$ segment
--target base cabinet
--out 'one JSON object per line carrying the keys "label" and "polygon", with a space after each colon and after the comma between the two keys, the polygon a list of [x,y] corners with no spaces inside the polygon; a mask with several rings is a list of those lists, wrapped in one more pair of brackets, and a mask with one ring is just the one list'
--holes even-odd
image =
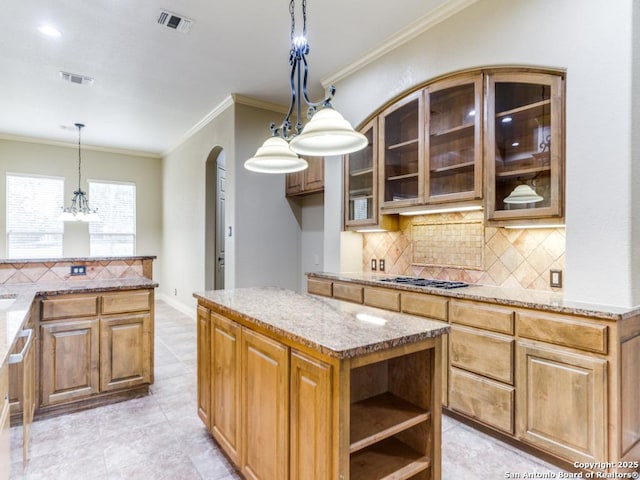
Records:
{"label": "base cabinet", "polygon": [[82,401],[94,401],[99,395],[125,391],[146,386],[153,383],[153,290],[142,289],[98,294],[58,295],[43,298],[41,302],[41,317],[38,323],[40,336],[39,371],[39,407],[43,411],[65,404]]}
{"label": "base cabinet", "polygon": [[93,395],[99,393],[99,319],[74,320],[46,324],[41,327],[42,348],[41,353],[41,387],[40,391],[41,399],[40,404],[44,406],[73,400]]}
{"label": "base cabinet", "polygon": [[242,399],[241,418],[243,441],[241,445],[241,470],[247,479],[262,480],[288,478],[288,424],[288,350],[286,346],[257,333],[243,328],[241,340],[242,370],[241,379]]}
{"label": "base cabinet", "polygon": [[6,362],[0,365],[0,465],[3,465],[0,469],[0,480],[8,480],[9,476],[9,466],[11,465],[10,446],[10,416],[9,393],[9,383],[8,385],[9,369]]}
{"label": "base cabinet", "polygon": [[585,462],[606,462],[607,442],[606,406],[607,402],[607,362],[604,360],[525,342],[519,342],[517,349],[518,373],[518,402],[519,408],[517,436],[525,441],[564,458]]}
{"label": "base cabinet", "polygon": [[210,313],[208,309],[199,306],[197,310],[197,412],[199,417],[209,430],[211,427],[211,386],[212,382],[210,354],[211,350],[210,332],[211,328]]}

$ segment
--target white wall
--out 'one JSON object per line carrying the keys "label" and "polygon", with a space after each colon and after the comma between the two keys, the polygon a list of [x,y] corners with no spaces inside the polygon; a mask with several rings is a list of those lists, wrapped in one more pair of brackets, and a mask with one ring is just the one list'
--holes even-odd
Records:
{"label": "white wall", "polygon": [[[631,245],[640,241],[632,236],[632,218],[638,218],[639,199],[634,199],[635,211],[631,211],[633,187],[638,187],[638,174],[632,186],[631,125],[631,54],[632,0],[618,0],[605,8],[600,0],[538,0],[534,1],[482,0],[347,77],[336,82],[337,92],[334,104],[355,126],[379,107],[409,88],[444,74],[468,68],[492,65],[530,65],[562,68],[567,70],[566,109],[566,248],[565,297],[572,300],[627,306],[640,304],[640,261],[633,262]],[[339,243],[334,243],[324,250],[339,256]],[[325,265],[336,264],[331,258],[325,258]]]}
{"label": "white wall", "polygon": [[[137,219],[136,217],[136,255],[159,255],[161,243],[162,177],[161,159],[147,156],[98,150],[82,145],[82,189],[89,190],[85,180],[108,180],[132,182],[136,184]],[[6,258],[6,185],[5,176],[6,172],[56,176],[65,178],[65,187],[64,200],[66,205],[70,202],[77,185],[78,166],[77,145],[64,146],[39,143],[35,140],[14,140],[0,139],[0,222],[0,257]],[[89,255],[89,243],[88,224],[79,222],[65,222],[63,253],[64,257],[83,257]],[[159,258],[154,266],[156,270],[162,259]]]}
{"label": "white wall", "polygon": [[297,290],[300,292],[306,292],[306,273],[322,271],[324,263],[324,193],[318,193],[302,197],[298,200],[291,200],[291,202],[299,202],[302,208],[301,221],[301,237],[300,241],[301,245],[301,273]]}

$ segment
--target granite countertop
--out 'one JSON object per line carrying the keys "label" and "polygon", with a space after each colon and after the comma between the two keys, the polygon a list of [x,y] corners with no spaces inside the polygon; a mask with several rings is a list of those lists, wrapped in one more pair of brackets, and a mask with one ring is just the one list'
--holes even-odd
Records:
{"label": "granite countertop", "polygon": [[517,307],[532,308],[545,311],[586,316],[614,321],[622,320],[640,314],[640,307],[628,308],[571,301],[565,299],[561,293],[549,292],[521,289],[513,289],[496,286],[489,286],[473,284],[463,288],[449,289],[413,286],[380,281],[384,278],[392,278],[398,275],[366,273],[346,273],[312,272],[307,274],[308,278],[326,279],[336,281],[356,283],[405,291],[433,294],[443,296],[463,299],[488,302]]}
{"label": "granite countertop", "polygon": [[43,283],[33,284],[22,284],[0,285],[0,300],[7,299],[14,299],[13,303],[6,308],[0,308],[0,365],[4,362],[20,330],[27,320],[36,295],[51,295],[75,293],[85,293],[148,288],[154,288],[159,285],[148,278],[129,278],[96,280]]}
{"label": "granite countertop", "polygon": [[47,258],[25,259],[0,259],[0,264],[13,264],[36,263],[43,263],[66,262],[72,263],[77,262],[113,261],[124,260],[134,260],[155,259],[158,257],[151,255],[140,255],[142,256],[102,257],[61,257]]}
{"label": "granite countertop", "polygon": [[450,327],[447,323],[316,296],[298,293],[288,290],[272,287],[258,287],[231,290],[211,291],[194,293],[195,298],[214,305],[215,309],[223,314],[231,314],[293,341],[311,348],[329,356],[341,359],[349,358],[414,342],[448,333]]}

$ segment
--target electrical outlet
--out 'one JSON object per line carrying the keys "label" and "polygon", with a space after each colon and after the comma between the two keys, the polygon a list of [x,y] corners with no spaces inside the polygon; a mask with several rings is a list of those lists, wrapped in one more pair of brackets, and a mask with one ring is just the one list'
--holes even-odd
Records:
{"label": "electrical outlet", "polygon": [[381,271],[385,271],[385,260],[383,259],[379,259],[378,263],[379,265],[379,270]]}
{"label": "electrical outlet", "polygon": [[70,267],[70,275],[74,276],[81,275],[86,275],[86,266],[84,265],[74,265]]}
{"label": "electrical outlet", "polygon": [[550,269],[550,286],[554,288],[561,288],[562,286],[562,270],[556,270],[552,269],[551,271]]}
{"label": "electrical outlet", "polygon": [[375,258],[372,258],[371,261],[371,269],[372,271],[376,271],[377,269],[377,262]]}

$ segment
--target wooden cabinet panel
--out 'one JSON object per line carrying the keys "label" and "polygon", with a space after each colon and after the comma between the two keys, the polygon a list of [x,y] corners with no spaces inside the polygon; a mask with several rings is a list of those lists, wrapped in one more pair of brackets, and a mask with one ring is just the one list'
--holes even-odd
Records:
{"label": "wooden cabinet panel", "polygon": [[452,367],[450,371],[449,386],[449,408],[462,413],[491,426],[510,434],[514,434],[514,405],[515,389],[511,387],[459,369]]}
{"label": "wooden cabinet panel", "polygon": [[197,411],[200,418],[210,431],[211,429],[211,394],[212,390],[211,361],[212,354],[211,349],[211,324],[210,311],[202,306],[198,306],[197,311]]}
{"label": "wooden cabinet panel", "polygon": [[98,313],[98,297],[94,295],[73,296],[65,295],[64,296],[49,298],[42,300],[42,320],[62,319],[80,317],[96,316]]}
{"label": "wooden cabinet panel", "polygon": [[390,289],[364,287],[364,304],[371,306],[394,311],[400,311],[400,293]]}
{"label": "wooden cabinet panel", "polygon": [[8,480],[11,462],[10,443],[10,410],[8,394],[9,387],[8,382],[9,370],[8,365],[5,363],[0,365],[0,464],[3,468],[0,468],[0,480]]}
{"label": "wooden cabinet panel", "polygon": [[104,317],[100,319],[101,337],[100,351],[101,367],[100,373],[101,383],[101,391],[109,391],[138,385],[150,382],[151,374],[150,355],[151,343],[151,334],[150,330],[151,318],[149,314],[131,314],[122,316]]}
{"label": "wooden cabinet panel", "polygon": [[339,299],[353,302],[358,303],[363,303],[363,287],[358,285],[345,284],[341,283],[337,283],[333,282],[333,297]]}
{"label": "wooden cabinet panel", "polygon": [[302,195],[324,191],[324,157],[309,157],[305,156],[304,158],[309,164],[308,168],[303,171],[286,174],[286,196]]}
{"label": "wooden cabinet panel", "polygon": [[242,423],[241,471],[246,478],[254,480],[283,479],[288,477],[288,410],[289,378],[288,349],[279,343],[253,331],[243,329],[241,337],[242,353]]}
{"label": "wooden cabinet panel", "polygon": [[123,313],[149,310],[151,306],[151,296],[152,292],[148,290],[141,290],[122,293],[112,293],[102,295],[102,303],[101,314],[107,314]]}
{"label": "wooden cabinet panel", "polygon": [[48,405],[86,397],[98,393],[99,389],[99,320],[97,319],[73,320],[65,322],[46,323],[41,326],[41,338],[40,385],[41,405]]}
{"label": "wooden cabinet panel", "polygon": [[241,371],[241,327],[237,324],[216,313],[211,313],[211,387],[211,432],[233,462],[237,464],[239,460],[241,410],[240,400],[241,392],[241,383],[240,379]]}
{"label": "wooden cabinet panel", "polygon": [[506,383],[513,384],[513,354],[514,342],[512,338],[465,327],[453,326],[450,333],[450,364]]}
{"label": "wooden cabinet panel", "polygon": [[288,173],[285,178],[286,186],[286,196],[290,196],[299,194],[302,192],[304,183],[304,172],[302,171],[300,172]]}
{"label": "wooden cabinet panel", "polygon": [[314,279],[308,279],[307,284],[307,289],[308,293],[318,295],[326,296],[331,297],[333,293],[332,286],[332,282],[330,281]]}
{"label": "wooden cabinet panel", "polygon": [[517,395],[518,410],[517,433],[519,438],[569,461],[598,462],[606,461],[607,449],[607,423],[606,419],[607,391],[607,364],[606,360],[566,352],[548,347],[519,342],[517,357],[518,364]]}
{"label": "wooden cabinet panel", "polygon": [[476,302],[468,302],[452,300],[450,304],[449,315],[450,321],[452,322],[493,331],[510,335],[514,334],[514,314],[513,310],[493,305]]}
{"label": "wooden cabinet panel", "polygon": [[416,294],[403,292],[401,295],[401,307],[403,312],[423,316],[429,318],[447,321],[447,308],[449,300],[445,298],[427,294]]}
{"label": "wooden cabinet panel", "polygon": [[590,324],[572,317],[539,312],[518,312],[517,318],[518,336],[555,344],[603,354],[607,354],[607,326],[600,324]]}
{"label": "wooden cabinet panel", "polygon": [[332,437],[331,392],[331,366],[302,354],[298,352],[291,351],[291,362],[290,453],[290,479],[295,480],[325,480],[331,471],[331,441]]}

